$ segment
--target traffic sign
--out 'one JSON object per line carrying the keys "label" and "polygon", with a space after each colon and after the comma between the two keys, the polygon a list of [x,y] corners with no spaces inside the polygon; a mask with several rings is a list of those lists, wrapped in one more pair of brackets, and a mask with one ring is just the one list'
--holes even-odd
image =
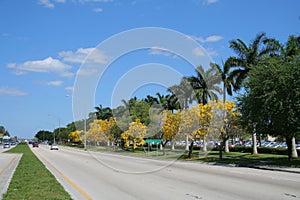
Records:
{"label": "traffic sign", "polygon": [[150,143],[157,144],[161,143],[161,139],[147,139],[144,141],[148,144],[152,144]]}

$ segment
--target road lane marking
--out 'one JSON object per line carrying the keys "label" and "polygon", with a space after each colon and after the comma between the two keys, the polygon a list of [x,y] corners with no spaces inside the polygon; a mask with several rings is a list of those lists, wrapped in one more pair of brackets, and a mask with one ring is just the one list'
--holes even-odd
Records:
{"label": "road lane marking", "polygon": [[17,156],[18,155],[14,156],[14,158],[10,160],[10,162],[5,166],[4,167],[0,172],[0,175],[3,175],[1,174],[5,172],[3,171],[6,171],[17,157]]}
{"label": "road lane marking", "polygon": [[88,200],[92,200],[92,198],[78,186],[70,179],[60,171],[53,165],[40,154],[38,155],[51,167],[58,173],[68,182],[80,193]]}

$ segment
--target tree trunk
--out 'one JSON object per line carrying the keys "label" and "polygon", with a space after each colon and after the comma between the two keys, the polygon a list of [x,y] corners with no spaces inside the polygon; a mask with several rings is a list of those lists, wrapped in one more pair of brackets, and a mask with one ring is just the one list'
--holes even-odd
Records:
{"label": "tree trunk", "polygon": [[205,152],[207,151],[206,140],[206,136],[204,136],[203,139],[203,150],[202,148],[203,152]]}
{"label": "tree trunk", "polygon": [[225,145],[225,152],[227,153],[231,152],[229,151],[229,147],[228,142],[229,144],[228,139],[225,139],[224,143]]}
{"label": "tree trunk", "polygon": [[188,158],[192,158],[193,147],[194,141],[191,141],[191,143],[189,149]]}
{"label": "tree trunk", "polygon": [[219,147],[219,159],[222,160],[223,156],[222,158],[223,146],[223,141],[221,141]]}
{"label": "tree trunk", "polygon": [[189,146],[188,143],[189,139],[188,135],[186,135],[185,142],[185,150],[188,151],[189,150]]}
{"label": "tree trunk", "polygon": [[292,146],[293,141],[292,143],[292,138],[287,136],[286,137],[286,141],[288,148],[288,160],[291,161],[292,161],[292,148],[293,144]]}
{"label": "tree trunk", "polygon": [[107,145],[109,148],[110,144],[110,141],[108,139],[107,141]]}
{"label": "tree trunk", "polygon": [[175,150],[175,141],[171,141],[171,149],[172,151]]}
{"label": "tree trunk", "polygon": [[134,139],[133,144],[133,148],[132,146],[133,149],[133,153],[135,151],[136,141]]}
{"label": "tree trunk", "polygon": [[165,145],[166,143],[161,142],[161,145],[164,157],[166,154],[165,149]]}
{"label": "tree trunk", "polygon": [[298,155],[296,147],[295,137],[293,137],[292,140],[292,146],[291,157],[294,158],[298,158]]}
{"label": "tree trunk", "polygon": [[256,131],[254,131],[252,135],[252,141],[253,151],[253,155],[257,155],[258,154],[257,147]]}

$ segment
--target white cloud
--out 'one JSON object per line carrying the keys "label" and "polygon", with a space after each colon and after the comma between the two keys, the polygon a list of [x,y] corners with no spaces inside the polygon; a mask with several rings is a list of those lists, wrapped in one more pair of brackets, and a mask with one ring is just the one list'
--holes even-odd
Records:
{"label": "white cloud", "polygon": [[197,56],[205,56],[205,54],[204,49],[200,47],[197,47],[193,49],[193,54]]}
{"label": "white cloud", "polygon": [[218,53],[210,48],[206,49],[204,49],[200,47],[195,47],[197,48],[194,48],[192,53],[196,56],[200,56],[199,57],[208,55],[211,56],[218,56]]}
{"label": "white cloud", "polygon": [[39,0],[38,3],[48,8],[54,9],[53,8],[55,7],[53,3],[52,3],[48,0]]}
{"label": "white cloud", "polygon": [[195,49],[194,47],[192,54],[193,52],[193,55],[201,57],[201,56],[205,56],[208,55],[212,57],[218,56],[219,55],[218,52],[210,48],[206,49],[204,49],[200,47],[196,47]]}
{"label": "white cloud", "polygon": [[76,52],[68,51],[63,51],[59,53],[59,55],[63,60],[64,62],[77,63],[82,63],[106,64],[108,61],[108,57],[101,51],[95,48],[78,48]]}
{"label": "white cloud", "polygon": [[217,0],[203,0],[203,4],[210,4],[217,3],[219,1]]}
{"label": "white cloud", "polygon": [[[51,9],[55,8],[55,3],[65,3],[68,1],[66,0],[38,0],[38,2],[39,4]],[[114,0],[69,0],[69,2],[74,3],[102,3],[111,2]]]}
{"label": "white cloud", "polygon": [[205,42],[216,42],[221,40],[224,38],[222,36],[214,35],[210,36],[205,39]]}
{"label": "white cloud", "polygon": [[67,77],[72,77],[73,73],[69,71],[72,67],[69,65],[65,64],[59,60],[48,57],[47,59],[41,60],[27,61],[21,64],[11,63],[7,65],[7,67],[15,70],[14,74],[20,75],[24,74],[28,72],[50,73],[54,73],[60,75],[58,76]]}
{"label": "white cloud", "polygon": [[53,81],[47,82],[47,85],[50,86],[60,86],[65,82],[61,81],[57,80],[58,81]]}
{"label": "white cloud", "polygon": [[97,13],[103,12],[103,9],[101,8],[94,8],[93,11]]}
{"label": "white cloud", "polygon": [[202,43],[217,42],[223,39],[223,37],[218,35],[211,35],[213,36],[209,36],[205,38],[201,37],[193,36],[191,36],[191,38]]}
{"label": "white cloud", "polygon": [[24,96],[28,95],[27,93],[17,88],[13,88],[5,86],[1,86],[3,87],[0,87],[0,95],[13,96]]}
{"label": "white cloud", "polygon": [[104,3],[108,2],[112,2],[114,0],[78,0],[78,2],[83,3],[95,2]]}
{"label": "white cloud", "polygon": [[177,57],[176,55],[171,52],[169,52],[171,51],[167,49],[162,47],[155,47],[157,46],[150,48],[150,54],[155,55],[160,55],[169,56],[173,56],[174,58]]}
{"label": "white cloud", "polygon": [[73,92],[74,88],[71,86],[67,87],[65,87],[65,90],[68,92]]}

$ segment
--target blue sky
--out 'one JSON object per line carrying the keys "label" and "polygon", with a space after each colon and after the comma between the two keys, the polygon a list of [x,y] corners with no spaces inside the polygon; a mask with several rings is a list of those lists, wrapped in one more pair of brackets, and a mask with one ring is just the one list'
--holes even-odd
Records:
{"label": "blue sky", "polygon": [[[248,43],[260,32],[266,32],[268,37],[273,37],[284,43],[291,34],[300,35],[300,18],[300,1],[292,0],[202,0],[167,0],[163,1],[155,0],[16,0],[0,0],[0,7],[0,124],[6,127],[12,136],[17,136],[23,138],[32,138],[39,129],[52,130],[58,127],[59,121],[62,127],[73,121],[72,100],[72,92],[77,73],[86,56],[98,45],[105,40],[118,33],[136,28],[151,27],[160,27],[175,30],[193,38],[202,46],[215,62],[220,63],[234,53],[229,48],[229,40],[239,38]],[[183,66],[188,65],[185,61],[164,51],[153,48],[148,50],[142,50],[124,55],[113,63],[99,84],[94,99],[96,105],[111,106],[111,95],[105,95],[113,90],[118,81],[124,74],[137,66],[153,62],[172,66],[182,74],[188,76],[193,75],[193,69]],[[132,93],[141,97],[146,94],[155,95],[156,91],[164,92],[165,88],[159,86],[155,87],[145,85]],[[105,54],[99,53],[99,62],[105,61]],[[142,78],[148,74],[141,74],[139,78]]]}

